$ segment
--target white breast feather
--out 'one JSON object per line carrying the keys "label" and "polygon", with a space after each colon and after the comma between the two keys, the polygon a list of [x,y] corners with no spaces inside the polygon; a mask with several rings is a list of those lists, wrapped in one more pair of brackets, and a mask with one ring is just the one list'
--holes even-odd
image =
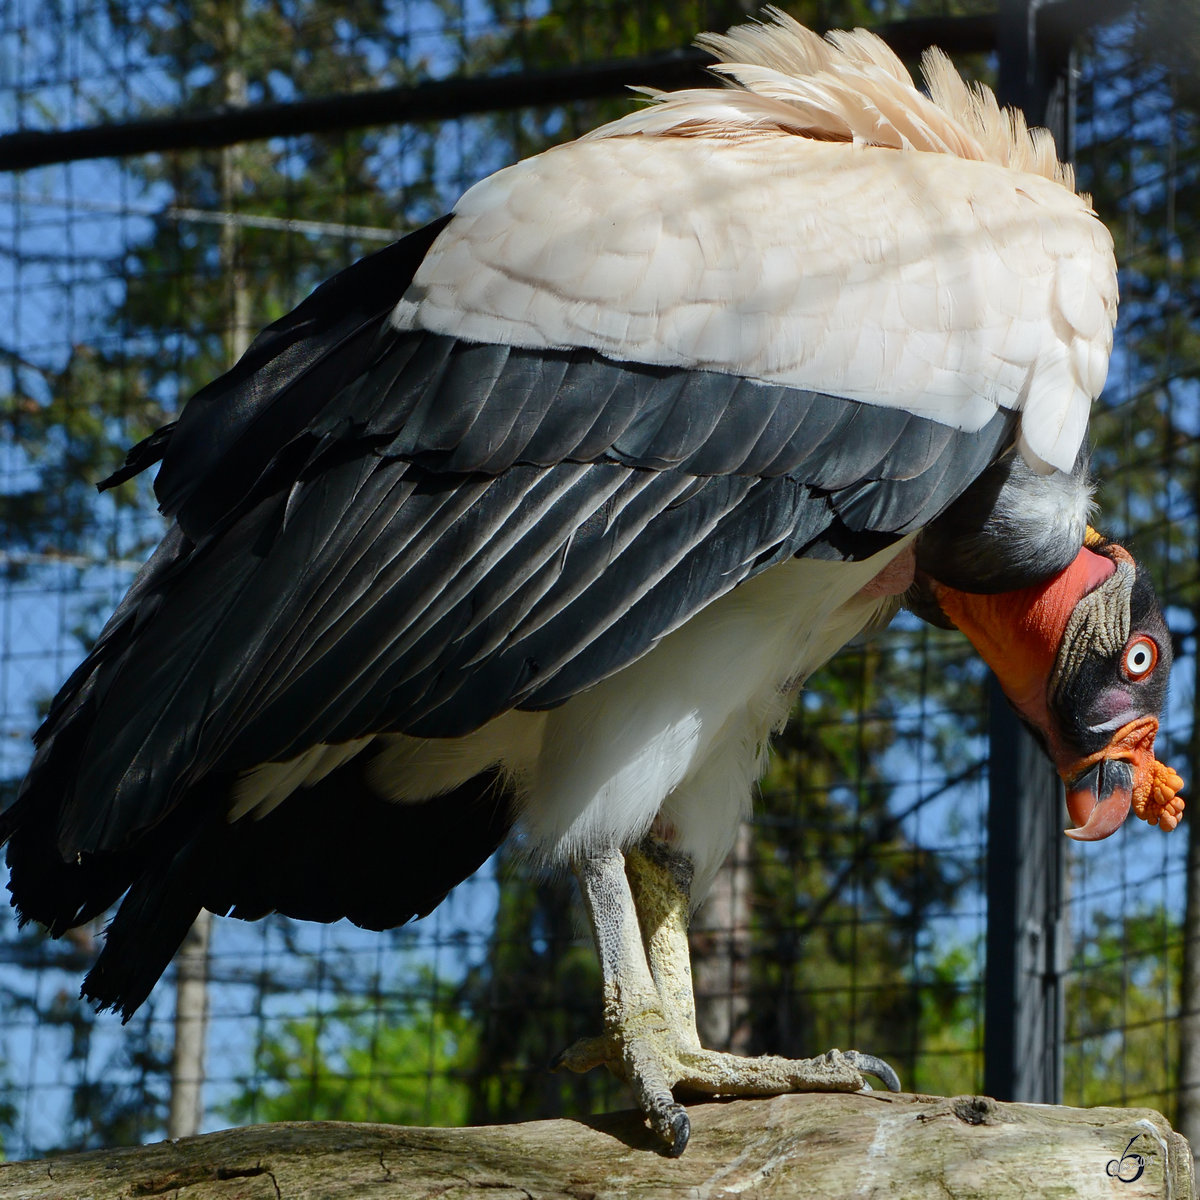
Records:
{"label": "white breast feather", "polygon": [[865,626],[888,600],[860,595],[863,586],[909,544],[906,538],[861,564],[794,558],[750,580],[707,607],[631,666],[545,714],[539,752],[510,771],[521,792],[521,827],[532,852],[560,865],[610,844],[629,846],[661,816],[673,828],[675,845],[690,856],[696,866],[699,896],[727,853],[741,817],[746,814],[770,734],[785,721],[791,698],[790,685],[798,684]]}

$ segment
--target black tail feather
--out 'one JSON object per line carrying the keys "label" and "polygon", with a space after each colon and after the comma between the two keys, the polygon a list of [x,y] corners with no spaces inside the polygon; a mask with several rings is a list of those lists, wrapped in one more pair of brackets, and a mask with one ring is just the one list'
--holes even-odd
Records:
{"label": "black tail feather", "polygon": [[193,844],[182,849],[177,855],[145,870],[124,899],[107,930],[101,953],[85,979],[80,993],[99,1010],[118,1010],[124,1024],[145,1000],[169,964],[202,907],[197,897],[204,869]]}
{"label": "black tail feather", "polygon": [[326,922],[345,918],[368,929],[390,929],[431,912],[454,886],[475,872],[506,838],[513,821],[510,798],[494,770],[482,773],[449,792],[419,803],[395,803],[381,799],[368,788],[364,775],[370,752],[358,756],[312,787],[299,790],[261,821],[245,818],[228,829],[224,855],[227,865],[220,887],[205,900],[209,908],[250,920],[274,911],[296,918]]}
{"label": "black tail feather", "polygon": [[21,926],[35,920],[56,938],[70,929],[86,923],[110,908],[131,884],[131,865],[126,855],[84,856],[76,860],[64,859],[58,848],[58,807],[53,797],[44,795],[41,788],[33,788],[0,816],[0,845],[7,843],[8,887]]}
{"label": "black tail feather", "polygon": [[0,817],[0,834],[10,834],[11,889],[23,919],[37,919],[56,936],[102,912],[126,892],[108,929],[101,954],[84,981],[83,993],[98,1009],[113,1009],[126,1021],[147,998],[202,908],[250,920],[273,912],[323,923],[345,918],[367,929],[391,929],[430,912],[455,885],[478,869],[506,837],[512,825],[511,801],[496,771],[484,772],[445,794],[415,804],[384,801],[367,788],[365,773],[371,754],[365,751],[311,788],[301,788],[260,821],[249,816],[231,824],[226,817],[230,779],[211,782],[188,797],[180,811],[208,814],[204,823],[185,828],[176,820],[152,831],[127,853],[90,856],[64,863],[45,824],[48,805],[15,806]]}

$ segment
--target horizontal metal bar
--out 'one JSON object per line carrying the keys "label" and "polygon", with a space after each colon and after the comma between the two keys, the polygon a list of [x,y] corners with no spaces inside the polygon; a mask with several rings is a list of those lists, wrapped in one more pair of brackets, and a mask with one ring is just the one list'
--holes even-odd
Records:
{"label": "horizontal metal bar", "polygon": [[[208,210],[185,206],[154,207],[148,204],[128,203],[81,198],[77,196],[47,195],[28,190],[0,190],[0,204],[65,210],[74,217],[80,214],[98,214],[171,220],[186,223],[214,224],[237,228],[271,230],[291,234],[310,235],[391,243],[404,231],[400,227],[373,226],[220,210]],[[75,251],[54,255],[54,261],[82,257]],[[2,246],[0,252],[17,253],[14,247]],[[104,257],[98,251],[89,257]],[[26,261],[32,256],[24,254]]]}
{"label": "horizontal metal bar", "polygon": [[[706,52],[691,48],[655,56],[505,75],[434,80],[410,86],[143,119],[60,130],[23,130],[0,137],[0,170],[13,171],[75,161],[224,146],[256,140],[401,123],[448,120],[491,111],[560,104],[615,95],[631,84],[666,89],[711,84],[712,78],[703,68],[712,60]],[[934,42],[950,53],[988,52],[995,47],[995,17],[916,18],[881,26],[877,31],[903,56],[912,57]]]}

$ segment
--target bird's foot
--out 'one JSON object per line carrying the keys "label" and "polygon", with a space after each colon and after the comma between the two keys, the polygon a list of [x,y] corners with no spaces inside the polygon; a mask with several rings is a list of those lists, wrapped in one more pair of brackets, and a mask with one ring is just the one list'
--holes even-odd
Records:
{"label": "bird's foot", "polygon": [[899,1076],[889,1064],[875,1056],[858,1052],[833,1049],[812,1059],[792,1059],[771,1055],[748,1057],[706,1050],[687,1051],[679,1057],[687,1070],[676,1082],[675,1091],[694,1096],[765,1096],[796,1092],[853,1092],[871,1089],[864,1075],[874,1075],[891,1091],[900,1091]]}
{"label": "bird's foot", "polygon": [[671,1158],[682,1154],[690,1135],[690,1122],[682,1105],[675,1100],[671,1090],[680,1075],[681,1062],[679,1040],[659,1013],[646,1012],[624,1020],[620,1028],[602,1036],[581,1039],[562,1052],[552,1065],[554,1069],[566,1068],[580,1074],[602,1065],[632,1087],[638,1107],[646,1117],[652,1129],[663,1141]]}
{"label": "bird's foot", "polygon": [[692,1098],[728,1096],[770,1096],[793,1092],[852,1092],[870,1089],[863,1075],[875,1075],[889,1090],[900,1091],[900,1081],[894,1069],[874,1055],[833,1050],[812,1059],[789,1059],[777,1056],[744,1057],[686,1045],[660,1016],[648,1013],[637,1020],[626,1021],[621,1029],[600,1037],[585,1038],[573,1044],[556,1059],[553,1068],[584,1072],[602,1064],[632,1087],[639,1107],[674,1158],[684,1151],[690,1132],[690,1122],[676,1095]]}

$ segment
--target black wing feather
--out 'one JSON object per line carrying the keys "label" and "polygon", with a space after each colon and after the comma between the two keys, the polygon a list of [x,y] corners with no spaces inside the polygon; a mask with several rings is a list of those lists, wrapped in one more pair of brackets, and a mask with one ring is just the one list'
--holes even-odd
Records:
{"label": "black wing feather", "polygon": [[163,514],[175,517],[186,531],[199,533],[233,509],[245,480],[262,477],[277,454],[316,419],[330,398],[354,384],[373,348],[384,345],[377,335],[422,258],[449,218],[443,218],[349,267],[320,286],[292,312],[263,331],[231,370],[195,395],[185,407],[173,430],[155,487]]}

